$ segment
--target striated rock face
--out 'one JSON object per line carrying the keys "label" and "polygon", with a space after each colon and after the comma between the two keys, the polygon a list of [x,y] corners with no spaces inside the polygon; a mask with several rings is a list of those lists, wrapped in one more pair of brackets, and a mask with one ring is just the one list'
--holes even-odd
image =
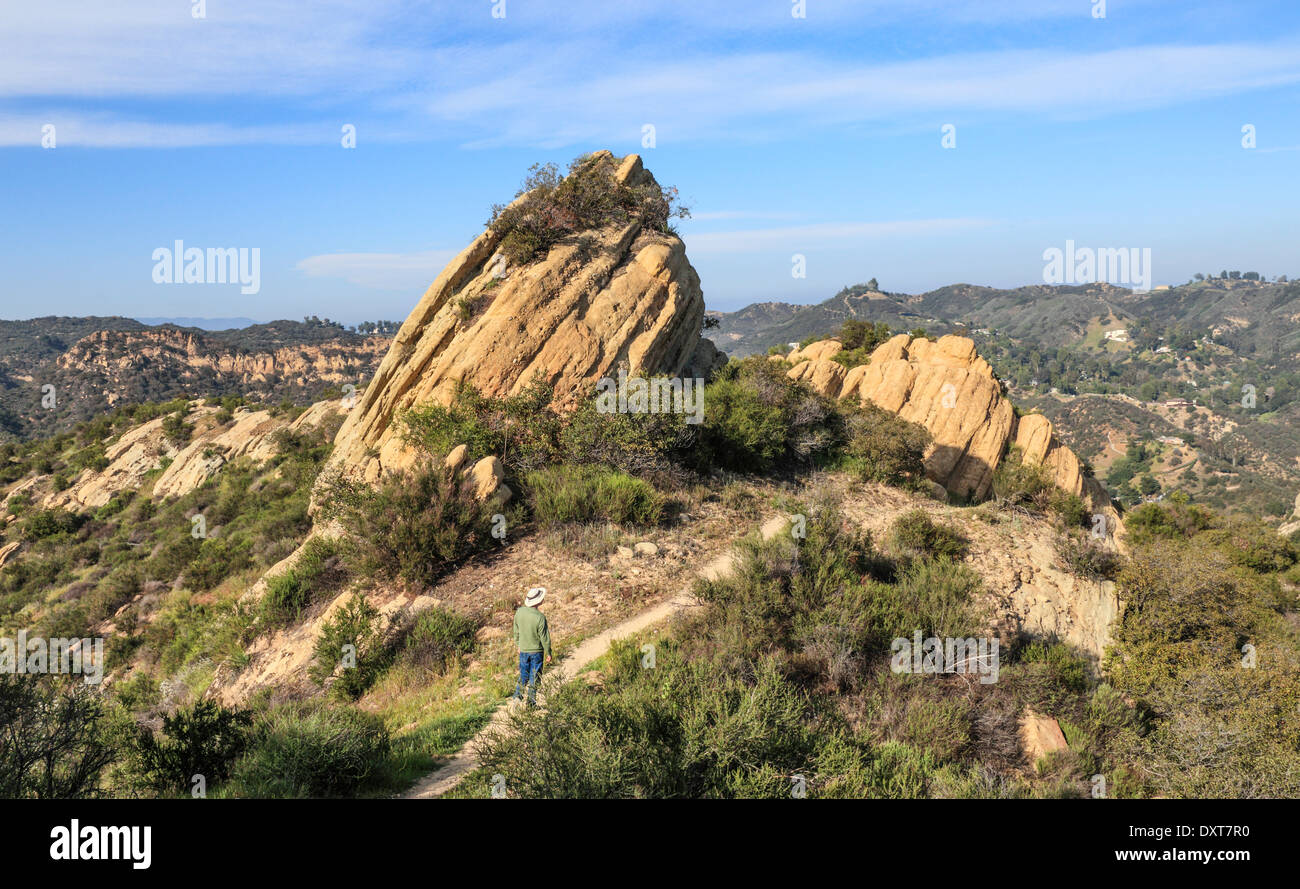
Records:
{"label": "striated rock face", "polygon": [[1119,519],[1102,485],[1085,473],[1075,454],[1056,439],[1051,422],[1038,414],[1017,418],[989,364],[978,356],[971,339],[950,335],[933,342],[901,334],[878,346],[868,363],[849,370],[829,359],[841,349],[838,341],[822,341],[792,352],[787,360],[794,364],[787,376],[808,382],[814,389],[830,397],[864,399],[928,429],[934,440],[925,462],[928,476],[956,496],[981,500],[990,494],[995,471],[1010,443],[1019,446],[1027,463],[1044,465],[1058,487],[1087,499],[1095,509]]}
{"label": "striated rock face", "polygon": [[[413,456],[401,443],[399,416],[413,406],[428,402],[449,403],[461,381],[472,384],[489,397],[516,394],[537,377],[554,387],[556,404],[566,407],[590,392],[595,381],[625,366],[630,373],[705,376],[725,357],[700,336],[705,310],[698,277],[687,258],[681,239],[645,229],[635,222],[591,231],[553,246],[545,256],[520,267],[510,267],[497,251],[501,236],[490,229],[483,232],[442,271],[404,323],[370,384],[338,434],[330,466],[368,478],[408,466]],[[616,167],[615,178],[633,185],[655,182],[636,154],[619,160],[602,151],[595,156]]]}

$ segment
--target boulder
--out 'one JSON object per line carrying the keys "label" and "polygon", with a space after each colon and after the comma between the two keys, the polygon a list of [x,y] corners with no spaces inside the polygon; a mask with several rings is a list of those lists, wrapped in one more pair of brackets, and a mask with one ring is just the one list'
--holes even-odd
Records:
{"label": "boulder", "polygon": [[467,444],[462,444],[455,447],[446,457],[444,464],[447,468],[454,472],[459,472],[467,458],[468,448]]}
{"label": "boulder", "polygon": [[495,455],[482,458],[476,462],[469,472],[469,483],[473,487],[476,499],[481,501],[486,500],[497,492],[504,479],[504,469],[499,459]]}
{"label": "boulder", "polygon": [[1077,495],[1082,495],[1084,490],[1082,466],[1074,453],[1056,439],[1051,422],[1044,415],[1030,414],[1018,418],[1015,431],[1015,444],[1021,449],[1023,458],[1026,462],[1045,466],[1055,483],[1065,490]]}
{"label": "boulder", "polygon": [[1036,714],[1032,709],[1027,708],[1020,721],[1020,737],[1022,749],[1029,762],[1034,763],[1049,753],[1070,749],[1056,719]]}
{"label": "boulder", "polygon": [[843,349],[842,344],[838,340],[829,339],[812,343],[805,347],[795,349],[788,358],[790,362],[796,364],[802,361],[828,360]]}
{"label": "boulder", "polygon": [[843,365],[829,359],[815,358],[802,361],[786,373],[793,380],[806,382],[813,389],[821,394],[831,398],[838,398],[848,370]]}

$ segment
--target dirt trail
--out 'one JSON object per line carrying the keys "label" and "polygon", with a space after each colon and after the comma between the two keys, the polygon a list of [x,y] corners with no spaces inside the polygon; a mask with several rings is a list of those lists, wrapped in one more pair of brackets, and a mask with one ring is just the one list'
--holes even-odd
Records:
{"label": "dirt trail", "polygon": [[[570,681],[585,667],[609,651],[612,642],[634,635],[669,618],[695,602],[689,586],[670,599],[616,625],[585,641],[556,665],[551,672],[563,683]],[[453,790],[477,765],[477,743],[490,734],[504,729],[508,722],[508,702],[498,707],[485,727],[445,764],[417,782],[403,794],[403,798],[435,798]],[[728,576],[734,569],[734,552],[729,551],[709,562],[697,573],[702,579],[715,580]],[[789,525],[789,517],[777,515],[765,521],[760,530],[763,539],[768,540],[780,533]]]}

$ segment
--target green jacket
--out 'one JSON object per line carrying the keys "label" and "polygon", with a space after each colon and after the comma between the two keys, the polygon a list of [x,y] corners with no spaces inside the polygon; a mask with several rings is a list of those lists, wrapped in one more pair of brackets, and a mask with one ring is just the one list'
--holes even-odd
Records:
{"label": "green jacket", "polygon": [[537,608],[524,606],[516,610],[512,634],[520,652],[533,652],[544,651],[549,658],[552,654],[548,623],[546,618]]}

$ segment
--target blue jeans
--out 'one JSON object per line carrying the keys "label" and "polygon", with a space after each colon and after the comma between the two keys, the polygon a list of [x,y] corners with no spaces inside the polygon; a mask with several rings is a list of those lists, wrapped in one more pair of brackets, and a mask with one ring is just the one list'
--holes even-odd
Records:
{"label": "blue jeans", "polygon": [[520,676],[513,697],[517,699],[524,697],[522,693],[525,686],[527,687],[527,698],[530,705],[535,704],[537,683],[543,666],[543,651],[535,652],[520,652],[519,659]]}

